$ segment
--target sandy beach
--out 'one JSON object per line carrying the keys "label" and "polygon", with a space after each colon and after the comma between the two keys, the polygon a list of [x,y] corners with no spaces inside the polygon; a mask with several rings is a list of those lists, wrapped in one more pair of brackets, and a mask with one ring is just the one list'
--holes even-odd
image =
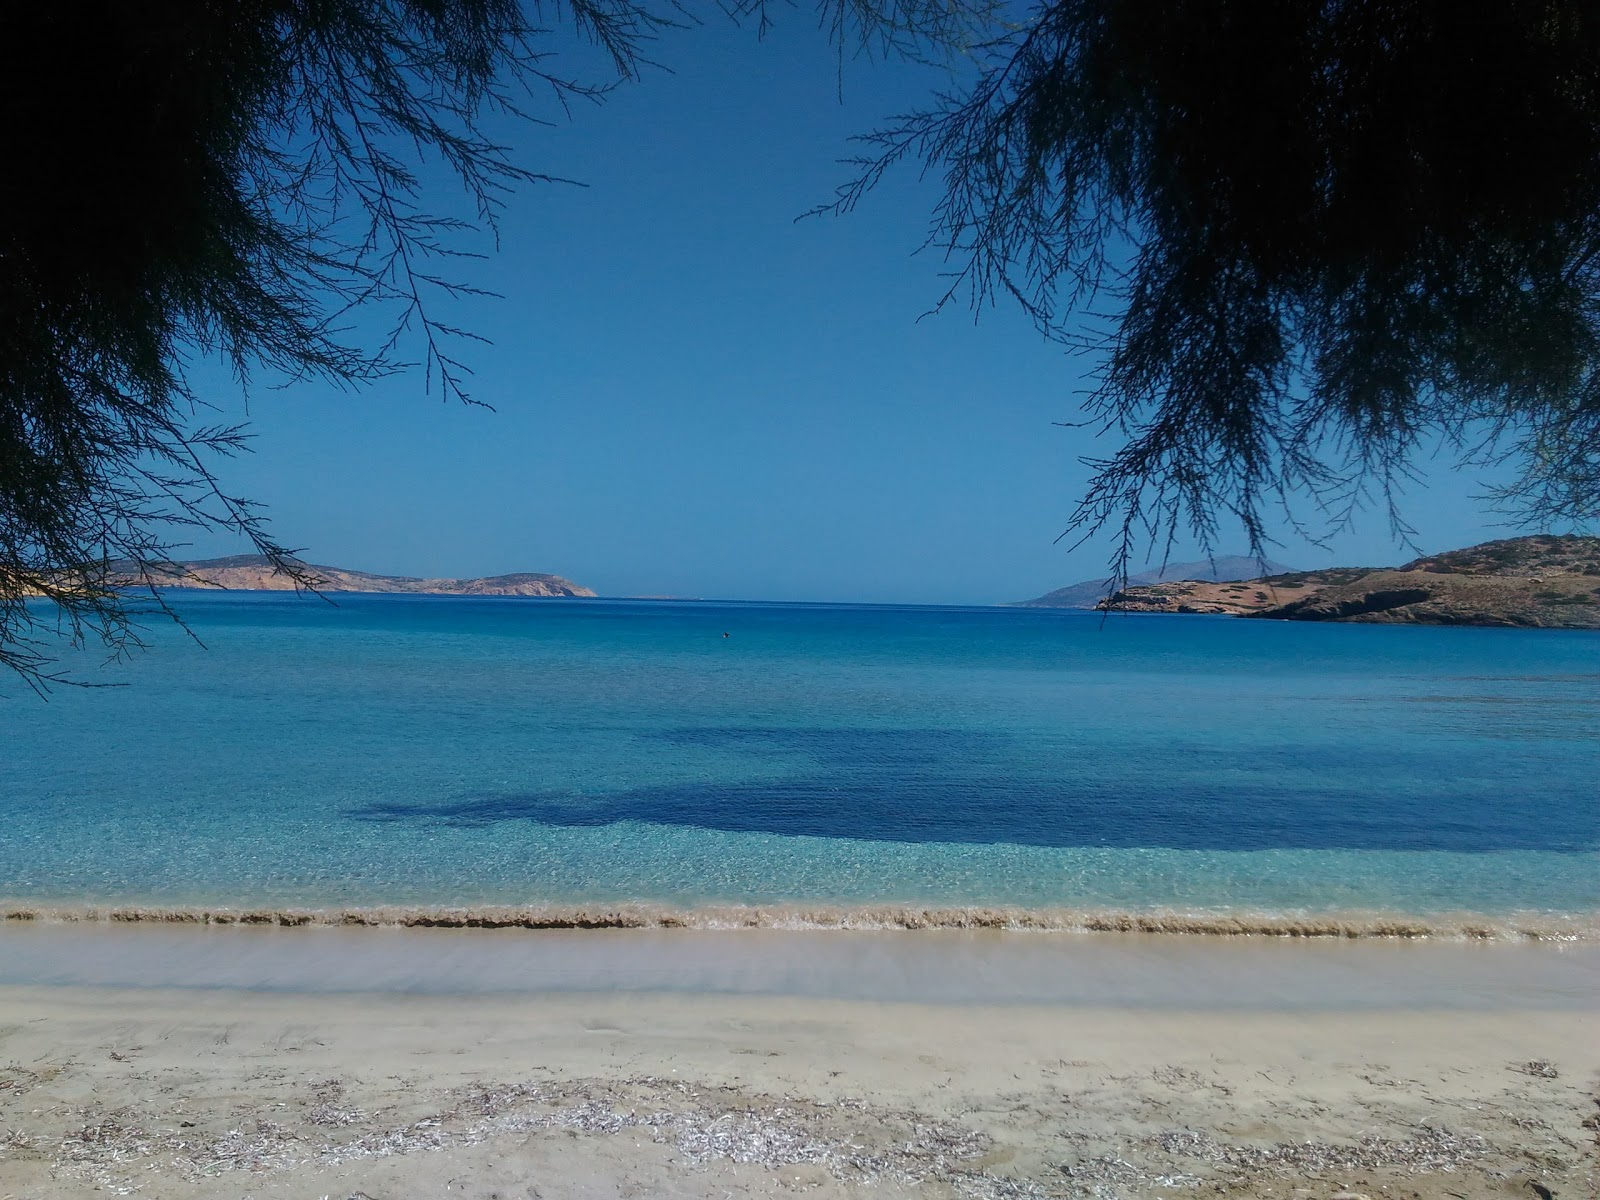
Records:
{"label": "sandy beach", "polygon": [[[1234,1004],[1201,989],[1195,1004],[1182,1004],[1183,941],[1077,944],[1103,998],[1049,1003],[861,999],[836,971],[839,961],[869,962],[870,940],[809,951],[831,996],[662,986],[584,991],[551,987],[483,993],[42,985],[14,981],[43,962],[37,930],[0,993],[0,1198],[48,1200],[92,1194],[191,1197],[479,1198],[785,1195],[963,1197],[1095,1196],[1584,1197],[1595,1195],[1600,1053],[1592,954],[1492,957],[1515,947],[1272,946],[1210,941],[1207,953],[1235,978]],[[1396,978],[1410,969],[1431,981],[1380,1005],[1370,996],[1342,1006],[1336,982],[1370,968]],[[916,955],[963,965],[959,950],[911,935],[882,934],[901,978]],[[995,995],[1017,995],[1013,942],[975,942],[995,966]],[[384,952],[425,963],[458,935],[412,936]],[[787,934],[767,932],[759,943],[723,940],[727,962],[783,951]],[[271,970],[274,945],[234,931],[234,958]],[[1038,938],[1014,953],[1073,957],[1074,946]],[[706,958],[705,937],[685,935],[680,959]],[[182,966],[169,949],[145,942],[146,959]],[[640,948],[615,941],[600,957],[619,962]],[[1472,984],[1470,974],[1509,981],[1499,993]],[[216,958],[219,943],[189,942],[189,953]],[[1310,980],[1303,996],[1280,983],[1294,976]],[[1279,989],[1250,1001],[1254,983]]]}

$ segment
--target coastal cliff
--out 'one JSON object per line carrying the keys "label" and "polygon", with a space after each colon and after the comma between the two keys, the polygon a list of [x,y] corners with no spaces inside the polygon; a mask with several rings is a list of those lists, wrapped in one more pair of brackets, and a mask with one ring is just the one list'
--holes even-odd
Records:
{"label": "coastal cliff", "polygon": [[1569,535],[1537,535],[1496,541],[1419,559],[1395,568],[1343,568],[1273,575],[1240,582],[1175,581],[1126,587],[1096,606],[1116,611],[1237,615],[1260,619],[1600,629],[1600,538]]}
{"label": "coastal cliff", "polygon": [[[317,591],[453,595],[549,597],[594,597],[594,591],[556,575],[541,573],[519,573],[466,579],[389,576],[323,565],[306,564]],[[257,555],[239,556],[165,564],[146,581],[154,586],[234,590],[289,591],[299,586],[294,579],[276,570],[267,558]]]}

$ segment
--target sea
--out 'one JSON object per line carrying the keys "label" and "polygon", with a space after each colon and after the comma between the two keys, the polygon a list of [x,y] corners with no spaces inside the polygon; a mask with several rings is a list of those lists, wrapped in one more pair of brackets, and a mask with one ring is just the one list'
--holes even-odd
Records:
{"label": "sea", "polygon": [[0,902],[11,919],[437,925],[1063,929],[1595,940],[1600,910],[1600,635],[1580,631],[1344,625],[1030,609],[449,597],[169,592],[185,626],[154,620],[144,650],[116,663],[88,648],[63,664],[90,687],[56,686],[41,700],[17,680],[0,681]]}

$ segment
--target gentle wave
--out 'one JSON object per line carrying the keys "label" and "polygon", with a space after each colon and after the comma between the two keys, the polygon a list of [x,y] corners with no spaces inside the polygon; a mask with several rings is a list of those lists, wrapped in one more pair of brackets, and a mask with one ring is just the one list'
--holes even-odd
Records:
{"label": "gentle wave", "polygon": [[1088,910],[975,907],[868,906],[861,907],[733,906],[675,909],[646,906],[263,908],[119,906],[60,906],[0,902],[0,922],[196,925],[296,928],[323,927],[563,930],[653,929],[739,930],[743,929],[892,931],[979,930],[1055,933],[1101,933],[1283,938],[1600,942],[1600,914],[1413,914],[1349,912],[1283,914],[1239,911]]}

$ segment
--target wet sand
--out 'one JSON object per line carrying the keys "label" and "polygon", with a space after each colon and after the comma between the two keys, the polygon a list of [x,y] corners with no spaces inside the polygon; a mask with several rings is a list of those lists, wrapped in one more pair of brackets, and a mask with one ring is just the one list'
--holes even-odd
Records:
{"label": "wet sand", "polygon": [[[814,934],[610,935],[236,931],[184,943],[101,929],[84,941],[36,930],[0,937],[0,1200],[59,1200],[96,1193],[169,1197],[506,1198],[781,1195],[927,1197],[1157,1196],[1588,1197],[1595,1194],[1600,1032],[1593,948],[1173,939]],[[481,969],[496,958],[510,965],[488,990]],[[383,991],[353,987],[382,969]],[[283,991],[239,986],[277,978]],[[298,952],[301,975],[280,974]]]}
{"label": "wet sand", "polygon": [[1095,934],[938,930],[907,932],[828,930],[519,930],[302,927],[204,927],[152,924],[0,922],[0,984],[101,987],[198,987],[310,992],[352,991],[450,994],[643,991],[746,994],[943,1003],[1254,1009],[1590,1009],[1600,1002],[1600,943],[1483,942],[1465,938],[1285,939],[1155,934]]}

